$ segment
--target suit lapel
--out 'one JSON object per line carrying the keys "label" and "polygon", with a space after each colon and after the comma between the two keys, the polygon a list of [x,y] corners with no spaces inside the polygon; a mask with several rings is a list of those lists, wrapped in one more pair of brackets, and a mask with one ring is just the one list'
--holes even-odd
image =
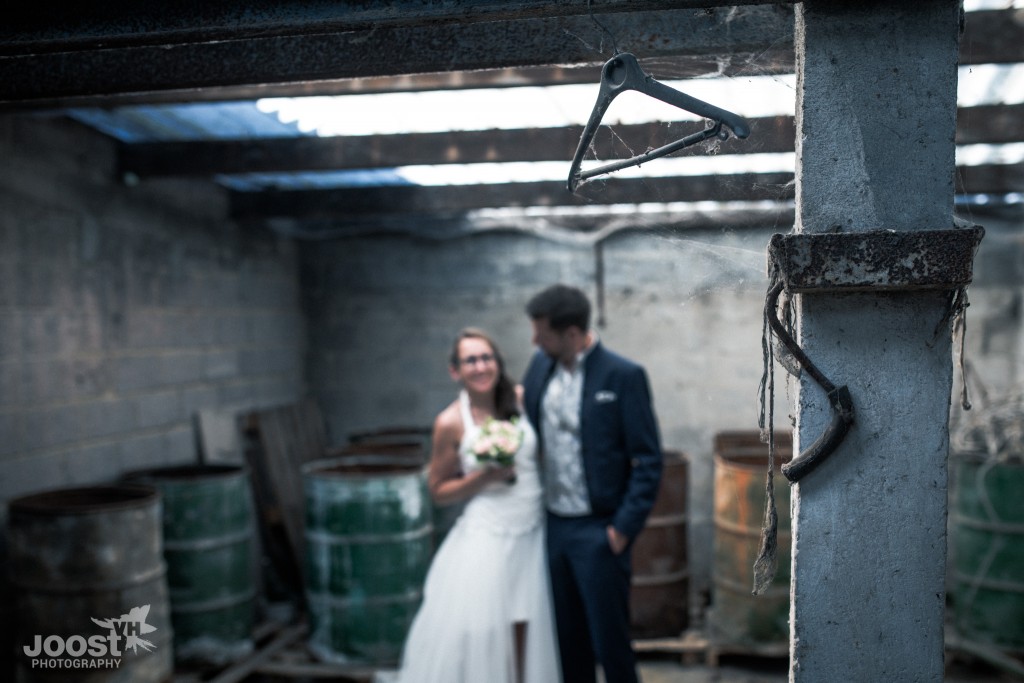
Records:
{"label": "suit lapel", "polygon": [[593,398],[598,388],[602,386],[603,380],[602,372],[603,368],[602,358],[603,350],[601,343],[597,342],[584,361],[584,379],[580,404],[580,435],[581,441],[584,446],[583,450],[585,454],[591,451],[586,446],[589,440],[588,428],[589,422],[588,418],[593,404]]}
{"label": "suit lapel", "polygon": [[545,389],[553,374],[554,366],[555,361],[545,354],[538,352],[538,355],[541,371],[537,373],[535,381],[536,384],[531,394],[529,405],[525,406],[535,428],[539,434],[541,428],[540,413],[541,405]]}

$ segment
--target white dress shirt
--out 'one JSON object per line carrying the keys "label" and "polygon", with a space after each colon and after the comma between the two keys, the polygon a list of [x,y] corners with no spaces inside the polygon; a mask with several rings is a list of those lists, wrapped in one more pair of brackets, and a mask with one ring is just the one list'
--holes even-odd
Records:
{"label": "white dress shirt", "polygon": [[541,412],[546,505],[551,512],[564,516],[583,516],[591,512],[583,465],[580,426],[581,403],[584,380],[584,361],[593,344],[578,355],[572,370],[567,369],[562,363],[556,362],[555,369],[542,397]]}

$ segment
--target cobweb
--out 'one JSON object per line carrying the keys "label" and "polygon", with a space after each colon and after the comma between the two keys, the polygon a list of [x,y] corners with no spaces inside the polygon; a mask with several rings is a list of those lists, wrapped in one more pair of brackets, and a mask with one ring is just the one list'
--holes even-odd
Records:
{"label": "cobweb", "polygon": [[981,456],[994,461],[1024,463],[1024,388],[1018,388],[1006,394],[986,401],[986,404],[962,415],[962,419],[951,431],[950,445],[952,450],[959,454]]}
{"label": "cobweb", "polygon": [[[754,186],[753,173],[793,174],[796,158],[791,149],[779,150],[777,133],[768,127],[778,125],[779,117],[792,116],[795,108],[795,77],[792,72],[792,34],[788,33],[766,39],[762,49],[738,55],[732,54],[637,58],[642,68],[652,78],[686,94],[742,116],[751,123],[752,131],[748,139],[711,139],[635,168],[618,171],[582,185],[577,194],[596,201],[608,188],[607,179],[639,178],[642,201],[653,203],[672,201],[665,183],[700,178],[705,186],[709,177],[715,178],[708,199],[723,204],[757,200],[787,205],[792,190],[789,181],[775,183],[776,187]],[[635,156],[705,129],[710,123],[691,113],[636,92],[624,92],[612,102],[585,156],[583,169]],[[575,36],[578,41],[607,59],[617,50],[629,51],[631,46],[618,39],[595,17],[595,35]],[[722,27],[727,27],[736,8],[723,14]],[[790,51],[790,59],[779,61],[778,54]]]}

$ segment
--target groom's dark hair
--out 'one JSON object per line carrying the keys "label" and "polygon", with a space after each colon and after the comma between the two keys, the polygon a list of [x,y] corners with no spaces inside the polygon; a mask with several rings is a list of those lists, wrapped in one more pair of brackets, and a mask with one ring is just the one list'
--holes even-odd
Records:
{"label": "groom's dark hair", "polygon": [[562,284],[556,284],[545,289],[531,298],[526,307],[526,311],[532,320],[545,319],[553,330],[562,331],[574,325],[583,331],[589,330],[591,307],[589,299],[580,289]]}

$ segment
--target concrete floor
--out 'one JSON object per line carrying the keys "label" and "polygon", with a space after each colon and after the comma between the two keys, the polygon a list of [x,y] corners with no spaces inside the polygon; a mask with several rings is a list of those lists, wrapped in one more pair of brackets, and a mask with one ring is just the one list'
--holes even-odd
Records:
{"label": "concrete floor", "polygon": [[[786,683],[788,679],[788,663],[784,660],[769,660],[757,658],[723,657],[717,667],[700,664],[682,664],[678,658],[662,659],[641,658],[640,669],[642,683]],[[1024,681],[1024,677],[997,670],[981,662],[952,660],[946,665],[945,683],[1004,683],[1012,681]]]}
{"label": "concrete floor", "polygon": [[748,660],[740,664],[722,660],[716,668],[705,664],[683,664],[678,660],[665,659],[659,660],[641,659],[640,670],[642,683],[783,683],[788,680],[787,665],[784,661],[756,660]]}

